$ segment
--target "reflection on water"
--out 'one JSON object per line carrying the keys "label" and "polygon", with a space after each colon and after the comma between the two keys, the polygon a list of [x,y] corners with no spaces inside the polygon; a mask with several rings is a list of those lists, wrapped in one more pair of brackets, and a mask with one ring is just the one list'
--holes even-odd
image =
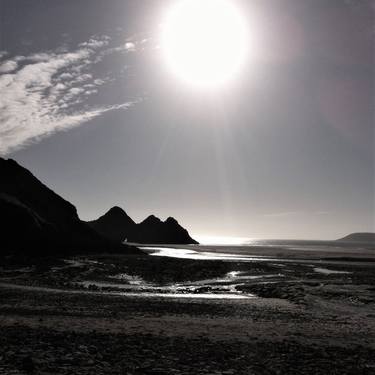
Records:
{"label": "reflection on water", "polygon": [[313,270],[318,273],[329,275],[330,274],[349,274],[353,272],[344,271],[332,270],[324,268],[316,267]]}
{"label": "reflection on water", "polygon": [[127,293],[123,295],[135,297],[145,297],[152,298],[150,297],[156,298],[154,297],[163,298],[184,298],[205,299],[244,299],[255,298],[254,296],[247,294],[248,295],[242,294],[235,294],[223,293],[219,294],[207,293]]}
{"label": "reflection on water", "polygon": [[242,261],[246,262],[253,261],[278,261],[276,259],[260,256],[236,254],[224,253],[203,252],[199,252],[191,249],[173,248],[155,247],[146,247],[138,246],[143,250],[150,253],[150,255],[155,256],[160,256],[178,258],[186,259],[203,260],[221,260],[241,262]]}
{"label": "reflection on water", "polygon": [[86,289],[91,290],[99,290],[110,293],[115,292],[125,296],[137,297],[135,296],[145,297],[180,298],[225,299],[241,299],[254,298],[254,296],[250,294],[244,294],[239,292],[234,288],[240,284],[220,285],[220,279],[213,279],[211,280],[202,280],[196,283],[184,283],[165,285],[152,284],[141,281],[137,285],[131,284],[125,284],[96,281],[84,281],[75,284],[82,286]]}
{"label": "reflection on water", "polygon": [[189,281],[164,285],[144,281],[141,277],[125,274],[110,276],[108,278],[124,281],[124,283],[103,281],[88,280],[76,283],[76,285],[92,291],[102,290],[107,292],[118,291],[123,291],[124,295],[132,296],[140,294],[148,296],[160,297],[187,298],[222,298],[226,299],[253,298],[254,296],[250,294],[244,294],[238,291],[237,287],[251,280],[268,279],[279,279],[285,277],[280,274],[252,275],[239,271],[233,271],[220,278],[207,279],[195,281]]}
{"label": "reflection on water", "polygon": [[141,277],[127,274],[125,273],[120,273],[122,274],[112,275],[114,276],[109,276],[110,279],[114,279],[127,282],[130,285],[143,285],[146,283]]}
{"label": "reflection on water", "polygon": [[[290,257],[290,255],[277,254],[271,257],[249,254],[242,254],[219,252],[199,251],[188,248],[156,247],[151,246],[138,246],[138,247],[152,256],[170,257],[175,258],[198,260],[217,260],[229,262],[269,262],[274,265],[278,263],[282,268],[283,264],[318,264],[353,265],[368,265],[367,257],[374,260],[372,251],[370,256],[365,255],[363,259],[356,253],[346,251],[345,253],[337,252],[338,249],[344,250],[339,247],[332,247],[331,251],[336,250],[335,255],[337,259],[334,257],[328,258],[328,253],[321,258],[316,255],[314,259],[314,251],[306,247],[305,249],[309,250],[309,256],[301,255],[303,257]],[[355,257],[351,261],[350,257],[355,253]],[[249,246],[249,251],[251,251],[251,246]],[[346,259],[345,260],[345,256],[350,258]]]}
{"label": "reflection on water", "polygon": [[[151,293],[145,292],[141,293],[129,292],[118,292],[113,291],[109,292],[105,292],[105,294],[109,295],[142,298],[177,298],[184,299],[188,298],[203,299],[245,299],[254,298],[254,296],[247,294],[228,294],[230,293],[217,294],[195,293],[196,294],[178,293]],[[99,295],[104,293],[102,292],[96,291],[78,290],[60,289],[45,287],[29,286],[25,285],[21,285],[6,283],[0,283],[0,288],[15,289],[29,291],[36,291],[45,293],[66,294],[84,294]]]}

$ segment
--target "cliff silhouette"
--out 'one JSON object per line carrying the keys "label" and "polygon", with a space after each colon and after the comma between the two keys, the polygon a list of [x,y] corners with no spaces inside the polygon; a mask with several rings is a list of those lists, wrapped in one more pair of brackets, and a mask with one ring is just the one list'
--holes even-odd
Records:
{"label": "cliff silhouette", "polygon": [[163,221],[153,215],[148,216],[145,220],[137,224],[128,216],[124,210],[118,207],[113,207],[105,214],[96,220],[88,222],[89,225],[101,234],[115,241],[120,242],[125,241],[146,244],[197,244],[198,242],[191,238],[187,230],[180,225],[175,218],[170,217]]}
{"label": "cliff silhouette", "polygon": [[57,253],[72,253],[98,251],[127,251],[131,253],[141,252],[133,247],[122,245],[99,234],[84,222],[79,219],[76,208],[72,204],[61,197],[38,180],[32,173],[12,159],[6,160],[0,157],[0,219],[1,225],[0,248],[0,254],[24,253],[29,254],[44,254],[53,255]]}
{"label": "cliff silhouette", "polygon": [[337,240],[337,241],[344,242],[351,242],[366,243],[370,243],[375,244],[375,233],[369,232],[355,232],[357,233],[352,233],[344,237]]}

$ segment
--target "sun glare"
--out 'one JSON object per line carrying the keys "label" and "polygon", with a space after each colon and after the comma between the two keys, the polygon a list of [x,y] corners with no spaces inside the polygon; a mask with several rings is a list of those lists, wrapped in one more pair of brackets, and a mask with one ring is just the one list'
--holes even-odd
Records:
{"label": "sun glare", "polygon": [[162,26],[162,47],[166,61],[172,72],[182,80],[190,84],[208,87],[217,86],[227,81],[235,75],[243,64],[246,56],[248,43],[246,23],[238,9],[228,0],[182,0],[174,4],[166,16]]}

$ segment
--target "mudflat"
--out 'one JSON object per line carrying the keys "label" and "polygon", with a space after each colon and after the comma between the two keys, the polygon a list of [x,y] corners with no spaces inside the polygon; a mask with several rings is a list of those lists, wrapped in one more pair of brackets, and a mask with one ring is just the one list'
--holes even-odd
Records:
{"label": "mudflat", "polygon": [[58,259],[26,260],[22,265],[6,260],[0,270],[0,374],[234,374],[375,374],[375,268],[372,262],[327,264],[317,258],[311,264],[286,262],[281,259],[271,262],[182,259],[152,256],[100,255]]}

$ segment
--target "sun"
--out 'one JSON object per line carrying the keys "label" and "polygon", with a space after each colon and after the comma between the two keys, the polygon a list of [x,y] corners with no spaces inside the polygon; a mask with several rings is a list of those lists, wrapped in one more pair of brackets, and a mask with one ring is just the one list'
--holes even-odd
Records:
{"label": "sun", "polygon": [[189,84],[205,87],[215,87],[226,82],[235,76],[240,70],[246,59],[248,43],[247,27],[244,18],[231,0],[181,0],[175,3],[167,13],[162,25],[161,44],[166,62],[172,72],[179,78]]}

